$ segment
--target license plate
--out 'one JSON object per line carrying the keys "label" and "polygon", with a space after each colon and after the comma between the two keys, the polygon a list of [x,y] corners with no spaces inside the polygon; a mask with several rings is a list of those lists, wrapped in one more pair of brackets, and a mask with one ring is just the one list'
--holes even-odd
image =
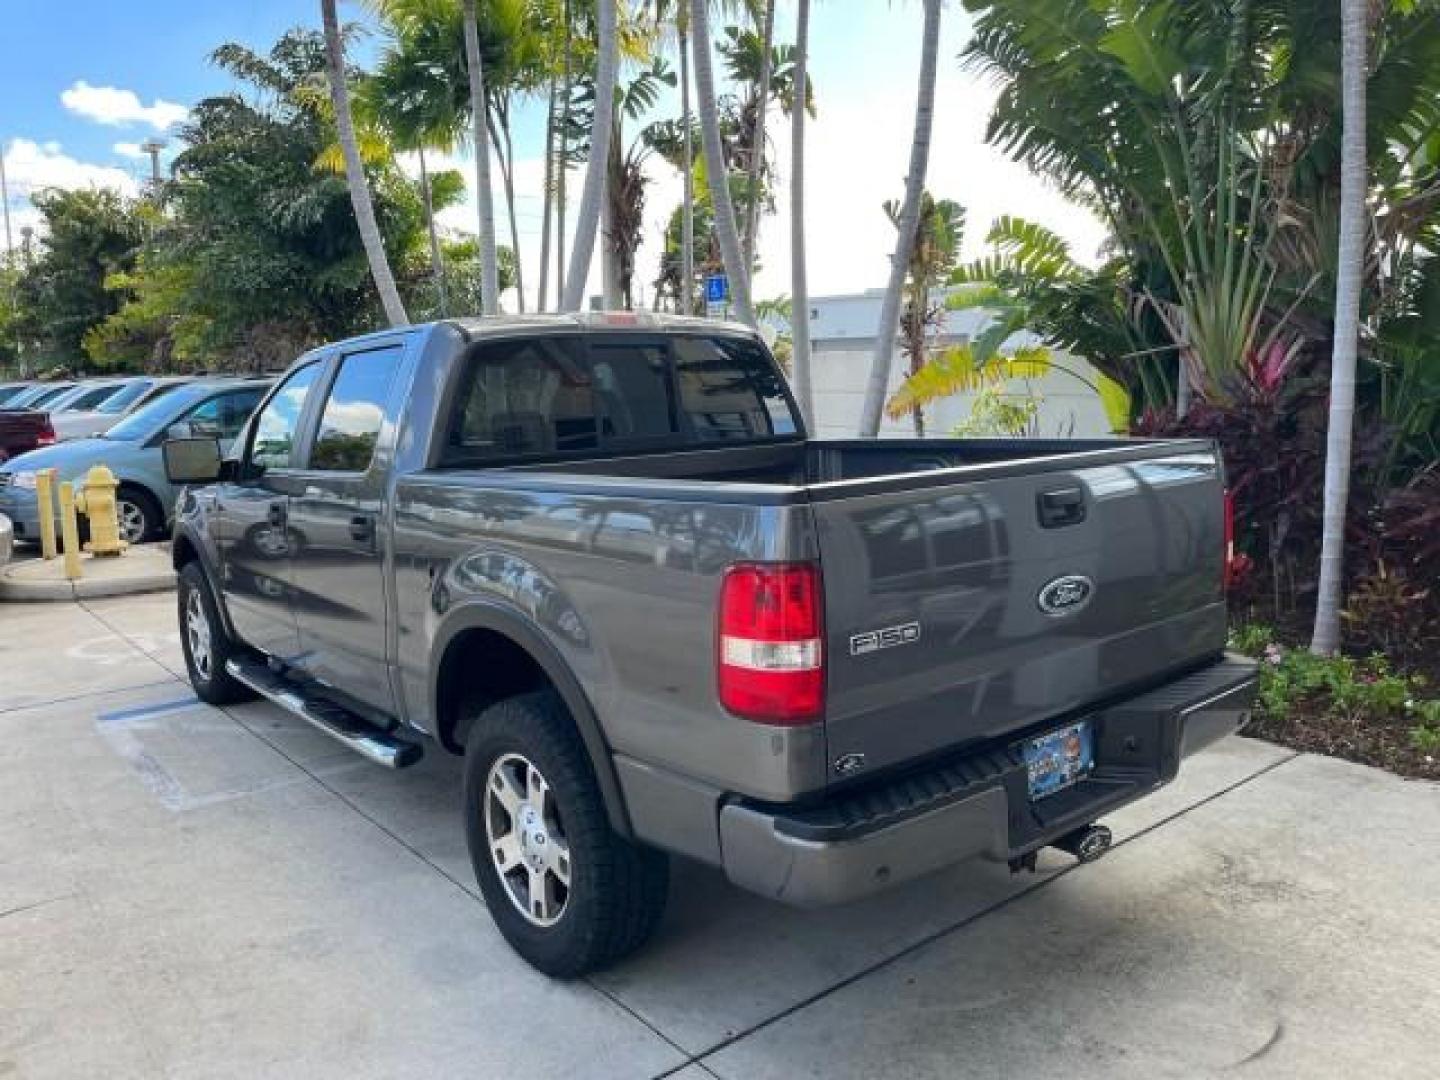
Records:
{"label": "license plate", "polygon": [[1032,801],[1041,799],[1067,788],[1090,773],[1094,764],[1094,740],[1090,722],[1081,721],[1027,741],[1024,745],[1024,757],[1027,768],[1029,795]]}

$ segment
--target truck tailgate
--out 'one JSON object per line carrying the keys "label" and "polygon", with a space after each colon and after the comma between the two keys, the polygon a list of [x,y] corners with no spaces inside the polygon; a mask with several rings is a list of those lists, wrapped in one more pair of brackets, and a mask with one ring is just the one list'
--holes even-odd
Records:
{"label": "truck tailgate", "polygon": [[906,476],[812,485],[811,495],[821,551],[827,635],[827,738],[830,761],[863,774],[959,746],[1016,734],[1219,654],[1226,635],[1222,580],[1224,513],[1221,469],[1215,452],[1190,444],[1088,453],[1009,465],[981,465]]}

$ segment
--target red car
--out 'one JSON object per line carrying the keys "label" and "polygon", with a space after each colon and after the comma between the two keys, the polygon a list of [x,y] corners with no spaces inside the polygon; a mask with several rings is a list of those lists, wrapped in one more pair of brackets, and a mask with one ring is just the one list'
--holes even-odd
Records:
{"label": "red car", "polygon": [[36,448],[55,444],[56,435],[48,412],[25,409],[0,409],[0,463]]}

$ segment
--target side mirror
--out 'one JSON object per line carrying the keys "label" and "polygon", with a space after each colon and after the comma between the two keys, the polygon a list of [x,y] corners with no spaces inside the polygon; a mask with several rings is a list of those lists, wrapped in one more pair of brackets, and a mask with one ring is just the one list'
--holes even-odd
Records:
{"label": "side mirror", "polygon": [[206,484],[215,482],[223,477],[223,460],[218,440],[211,438],[168,439],[161,448],[167,477],[172,484]]}

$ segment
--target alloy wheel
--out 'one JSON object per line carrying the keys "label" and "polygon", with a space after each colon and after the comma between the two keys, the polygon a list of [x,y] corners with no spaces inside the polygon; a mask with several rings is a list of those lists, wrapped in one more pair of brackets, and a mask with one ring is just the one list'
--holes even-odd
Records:
{"label": "alloy wheel", "polygon": [[212,674],[213,658],[210,625],[199,590],[192,589],[187,596],[185,616],[185,629],[191,662],[202,682],[209,682]]}
{"label": "alloy wheel", "polygon": [[121,498],[116,504],[118,527],[121,539],[130,544],[138,544],[144,539],[147,529],[147,522],[143,508],[136,503]]}
{"label": "alloy wheel", "polygon": [[536,766],[521,754],[507,753],[493,762],[487,778],[484,811],[486,836],[492,863],[513,904],[533,926],[551,926],[564,915],[570,897],[571,863],[569,847],[550,786]]}

